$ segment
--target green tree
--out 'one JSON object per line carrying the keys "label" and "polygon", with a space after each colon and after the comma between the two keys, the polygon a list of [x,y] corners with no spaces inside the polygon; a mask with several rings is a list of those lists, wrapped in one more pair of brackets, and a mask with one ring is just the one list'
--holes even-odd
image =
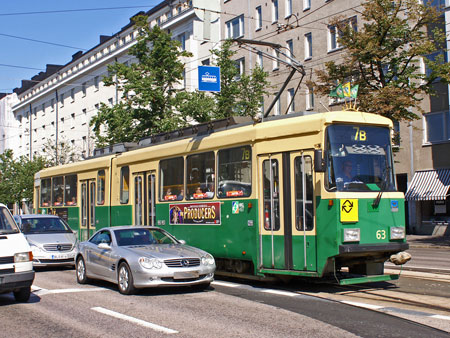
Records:
{"label": "green tree", "polygon": [[138,141],[141,137],[156,133],[172,130],[187,125],[183,115],[175,112],[180,100],[178,96],[179,90],[175,89],[183,79],[184,64],[182,58],[192,56],[189,52],[180,49],[180,42],[171,38],[171,34],[165,33],[157,25],[150,29],[146,16],[141,15],[134,18],[139,34],[135,45],[130,48],[129,54],[136,57],[137,62],[128,65],[117,62],[108,66],[109,76],[104,78],[105,86],[115,86],[122,94],[122,102],[111,107],[103,104],[100,109],[99,114],[92,119],[90,124],[94,126],[94,131],[97,138],[97,145],[102,146],[113,143],[128,141]]}
{"label": "green tree", "polygon": [[231,49],[233,42],[227,39],[222,45],[220,49],[211,50],[211,52],[216,58],[216,65],[220,67],[221,71],[221,92],[213,94],[216,100],[216,109],[214,114],[214,118],[222,118],[235,115],[244,116],[255,116],[260,110],[261,103],[263,96],[268,94],[269,83],[267,80],[268,73],[264,72],[262,68],[258,66],[253,67],[252,71],[249,75],[245,74],[240,74],[236,62],[233,58],[237,52]]}
{"label": "green tree", "polygon": [[[332,61],[326,63],[324,70],[317,71],[318,80],[311,83],[319,94],[328,95],[336,86],[337,82],[344,83],[351,80],[353,85],[359,85],[358,104],[361,110],[376,113],[398,121],[419,118],[412,109],[423,112],[420,106],[424,94],[434,94],[433,86],[437,81],[448,83],[450,79],[450,65],[444,62],[443,48],[445,41],[445,34],[441,27],[439,12],[431,6],[423,5],[418,0],[370,0],[362,4],[363,8],[361,15],[362,26],[355,30],[351,21],[336,17],[330,23],[337,28],[340,45],[345,48],[342,62]],[[422,56],[428,70],[425,74],[420,71],[420,60]]]}
{"label": "green tree", "polygon": [[32,201],[34,189],[34,177],[35,173],[47,166],[47,161],[42,157],[36,157],[30,161],[27,157],[23,156],[14,160],[13,151],[8,149],[2,154],[0,154],[0,201],[3,203],[19,203],[24,200]]}
{"label": "green tree", "polygon": [[46,160],[49,163],[53,165],[59,165],[76,162],[81,160],[80,151],[74,147],[68,142],[64,138],[60,138],[58,142],[58,147],[52,139],[47,139],[42,151],[42,155]]}

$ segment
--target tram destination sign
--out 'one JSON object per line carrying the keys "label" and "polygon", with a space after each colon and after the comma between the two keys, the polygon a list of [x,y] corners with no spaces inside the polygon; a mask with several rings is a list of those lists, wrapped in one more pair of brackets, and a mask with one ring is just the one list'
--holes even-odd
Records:
{"label": "tram destination sign", "polygon": [[204,224],[221,225],[221,211],[219,202],[205,202],[203,203],[194,203],[172,204],[169,205],[169,225],[186,224]]}

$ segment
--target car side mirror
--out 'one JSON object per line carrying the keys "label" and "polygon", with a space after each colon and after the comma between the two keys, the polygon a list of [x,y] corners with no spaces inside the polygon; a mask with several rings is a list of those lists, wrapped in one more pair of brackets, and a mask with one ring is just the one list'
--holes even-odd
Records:
{"label": "car side mirror", "polygon": [[111,248],[111,246],[107,243],[99,243],[98,246],[99,249],[106,250],[110,250]]}
{"label": "car side mirror", "polygon": [[186,241],[184,240],[177,240],[181,243],[179,244],[185,245],[186,243]]}
{"label": "car side mirror", "polygon": [[317,172],[325,172],[326,167],[324,157],[323,159],[323,154],[321,149],[318,149],[314,150],[314,170]]}

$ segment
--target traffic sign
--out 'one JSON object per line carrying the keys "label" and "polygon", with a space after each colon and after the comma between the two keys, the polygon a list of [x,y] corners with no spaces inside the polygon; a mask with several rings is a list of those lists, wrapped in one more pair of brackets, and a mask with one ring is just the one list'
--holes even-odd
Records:
{"label": "traffic sign", "polygon": [[199,85],[198,90],[201,91],[220,92],[221,88],[220,77],[220,67],[208,66],[199,66],[198,71]]}
{"label": "traffic sign", "polygon": [[358,214],[358,199],[341,199],[340,202],[340,218],[341,222],[358,222],[359,219]]}

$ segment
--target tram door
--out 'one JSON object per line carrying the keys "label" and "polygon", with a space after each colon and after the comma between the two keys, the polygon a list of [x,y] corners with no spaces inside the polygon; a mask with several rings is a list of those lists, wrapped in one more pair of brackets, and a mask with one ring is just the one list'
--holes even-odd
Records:
{"label": "tram door", "polygon": [[133,202],[134,212],[134,225],[146,225],[155,226],[155,172],[151,171],[152,172],[148,172],[138,173],[134,174],[134,198]]}
{"label": "tram door", "polygon": [[95,212],[96,190],[96,184],[95,179],[89,179],[81,181],[81,226],[82,240],[86,240],[94,233],[96,229],[95,222]]}
{"label": "tram door", "polygon": [[302,270],[315,271],[316,267],[315,244],[315,236],[311,236],[314,229],[313,200],[313,186],[312,155],[308,152],[286,152],[270,155],[260,156],[258,162],[261,174],[260,179],[261,197],[260,232],[260,260],[262,267],[267,269]]}

